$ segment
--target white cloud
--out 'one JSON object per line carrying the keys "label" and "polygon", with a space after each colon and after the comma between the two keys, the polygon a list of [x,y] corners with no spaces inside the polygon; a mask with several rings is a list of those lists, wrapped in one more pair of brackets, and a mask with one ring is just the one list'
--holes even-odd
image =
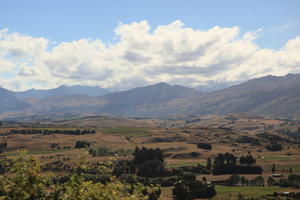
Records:
{"label": "white cloud", "polygon": [[[161,25],[152,30],[147,21],[135,22],[128,24],[121,24],[115,29],[115,33],[119,40],[112,44],[105,44],[100,40],[81,39],[76,41],[56,43],[53,48],[49,46],[52,41],[44,38],[36,38],[18,33],[11,33],[6,29],[0,31],[0,84],[11,89],[27,89],[32,87],[45,88],[55,87],[64,84],[73,84],[96,85],[113,89],[126,89],[164,81],[174,84],[182,84],[188,86],[202,85],[213,82],[235,82],[265,75],[283,75],[287,73],[300,72],[300,37],[289,40],[281,50],[265,49],[256,45],[255,40],[263,33],[263,29],[253,30],[242,34],[239,27],[224,28],[217,26],[207,30],[196,30],[185,26],[181,21],[177,20],[168,25]],[[8,70],[15,76],[7,78],[3,73]]]}

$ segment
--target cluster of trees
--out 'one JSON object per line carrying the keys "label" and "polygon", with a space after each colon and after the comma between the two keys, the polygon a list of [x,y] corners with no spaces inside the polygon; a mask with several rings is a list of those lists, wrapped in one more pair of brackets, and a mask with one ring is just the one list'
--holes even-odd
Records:
{"label": "cluster of trees", "polygon": [[300,188],[300,175],[294,174],[290,174],[292,175],[289,175],[287,179],[280,179],[278,185],[282,187],[291,187]]}
{"label": "cluster of trees", "polygon": [[247,179],[243,176],[240,176],[236,174],[233,175],[232,175],[226,180],[225,180],[224,184],[228,186],[240,185],[255,186],[264,186],[265,182],[265,180],[262,176],[258,176],[251,180]]}
{"label": "cluster of trees", "polygon": [[122,160],[117,162],[114,168],[113,173],[117,176],[128,173],[135,174],[142,177],[148,177],[150,178],[161,177],[165,175],[164,159],[162,151],[159,149],[151,149],[153,148],[148,149],[143,147],[141,148],[136,147],[133,153],[133,159],[128,161],[129,160]]}
{"label": "cluster of trees", "polygon": [[201,143],[197,143],[197,147],[201,149],[210,150],[212,149],[212,145],[208,143],[200,142]]}
{"label": "cluster of trees", "polygon": [[133,157],[133,162],[137,169],[137,174],[138,176],[147,177],[151,177],[151,178],[163,176],[164,174],[165,169],[164,164],[164,157],[162,151],[159,149],[151,149],[153,148],[148,149],[143,147],[141,148],[136,147],[133,153],[134,159]]}
{"label": "cluster of trees", "polygon": [[260,143],[259,140],[256,138],[251,137],[247,136],[240,136],[236,141],[239,143],[245,143],[254,145],[258,145],[259,147]]}
{"label": "cluster of trees", "polygon": [[13,129],[6,133],[6,135],[19,134],[41,134],[45,135],[60,134],[77,135],[94,134],[96,133],[95,129]]}
{"label": "cluster of trees", "polygon": [[31,200],[31,199],[38,200],[79,200],[83,199],[112,200],[136,200],[141,199],[156,200],[158,192],[152,190],[140,184],[126,184],[112,178],[110,181],[104,184],[100,182],[93,182],[85,179],[79,167],[76,169],[64,183],[54,182],[52,177],[50,177],[42,173],[41,169],[42,167],[37,159],[32,157],[27,159],[20,159],[13,161],[12,165],[9,169],[9,172],[0,176],[0,199]]}
{"label": "cluster of trees", "polygon": [[172,192],[175,200],[189,200],[201,198],[211,198],[215,196],[216,195],[216,191],[213,185],[210,185],[197,180],[194,174],[185,174],[182,181],[176,182]]}
{"label": "cluster of trees", "polygon": [[248,156],[243,157],[242,161],[239,163],[246,162],[247,165],[238,165],[237,163],[237,159],[233,154],[226,152],[228,153],[222,154],[218,154],[214,160],[213,165],[212,173],[215,175],[228,174],[262,174],[262,167],[253,165],[251,165],[255,163],[255,159],[249,154]]}
{"label": "cluster of trees", "polygon": [[246,156],[241,156],[239,160],[240,162],[240,164],[244,164],[251,165],[256,163],[256,160],[250,153]]}
{"label": "cluster of trees", "polygon": [[79,141],[76,141],[74,149],[75,148],[86,148],[90,147],[91,143],[90,145],[90,142],[78,140]]}
{"label": "cluster of trees", "polygon": [[0,153],[3,153],[7,148],[7,142],[0,142]]}

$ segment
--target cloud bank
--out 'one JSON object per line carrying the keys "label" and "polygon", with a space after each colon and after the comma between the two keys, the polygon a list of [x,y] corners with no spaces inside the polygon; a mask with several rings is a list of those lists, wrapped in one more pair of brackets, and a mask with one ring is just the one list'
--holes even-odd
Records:
{"label": "cloud bank", "polygon": [[33,88],[52,88],[63,84],[68,85],[80,84],[85,85],[96,85],[115,90],[121,90],[161,82],[165,82],[193,87],[208,84],[212,82],[225,83],[236,82],[266,75],[284,75],[288,73],[300,73],[300,36],[290,40],[279,50],[261,48],[254,41],[261,35],[263,30],[250,31],[242,34],[240,27],[220,27],[216,26],[207,30],[197,30],[185,26],[180,20],[167,25],[162,25],[152,29],[147,21],[135,22],[128,24],[120,24],[115,30],[115,34],[118,39],[115,43],[104,43],[100,40],[82,39],[75,41],[58,43],[45,38],[39,38],[19,33],[12,33],[6,29],[0,30],[0,86],[14,90],[23,90]]}

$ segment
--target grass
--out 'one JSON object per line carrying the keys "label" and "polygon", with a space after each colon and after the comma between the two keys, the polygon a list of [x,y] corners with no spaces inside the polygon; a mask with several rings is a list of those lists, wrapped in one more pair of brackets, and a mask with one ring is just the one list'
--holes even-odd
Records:
{"label": "grass", "polygon": [[295,157],[293,156],[268,156],[261,158],[264,159],[269,160],[278,159],[291,159]]}
{"label": "grass", "polygon": [[149,135],[146,133],[145,132],[149,131],[149,128],[141,127],[115,127],[113,128],[101,128],[100,131],[106,134],[116,134],[122,136],[129,137],[133,137],[145,136]]}
{"label": "grass", "polygon": [[255,198],[262,196],[271,195],[275,192],[282,191],[289,191],[289,189],[287,188],[281,188],[278,186],[270,186],[266,187],[256,186],[216,186],[215,188],[217,192],[217,198],[223,198],[228,199],[231,197],[237,197],[237,196],[239,193],[243,195],[243,197],[250,198]]}
{"label": "grass", "polygon": [[170,164],[166,164],[166,168],[170,168],[183,167],[193,166],[197,166],[198,163],[202,165],[205,165],[206,163],[206,161],[202,162],[198,162],[188,163],[182,163]]}
{"label": "grass", "polygon": [[16,156],[25,154],[26,155],[32,155],[45,154],[58,153],[68,151],[72,149],[56,149],[54,150],[49,150],[33,151],[29,151],[23,150],[25,151],[20,150],[22,151],[12,152],[8,152],[7,151],[6,156]]}

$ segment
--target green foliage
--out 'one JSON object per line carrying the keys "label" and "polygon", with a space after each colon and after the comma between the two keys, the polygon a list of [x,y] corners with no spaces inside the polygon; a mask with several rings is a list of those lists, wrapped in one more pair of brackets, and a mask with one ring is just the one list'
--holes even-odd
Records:
{"label": "green foliage", "polygon": [[164,159],[162,151],[159,149],[151,149],[153,148],[148,149],[143,147],[141,149],[137,147],[134,152],[133,155],[134,156],[133,163],[136,165],[137,169],[137,175],[145,177],[149,177],[153,178],[156,177],[163,176],[165,170],[164,163]]}
{"label": "green foliage", "polygon": [[49,178],[41,175],[41,166],[38,160],[32,157],[28,159],[19,159],[14,162],[9,175],[2,177],[0,181],[2,186],[0,189],[0,192],[4,198],[2,199],[25,200],[29,200],[34,199],[38,200],[51,199],[52,197],[51,192],[54,188],[49,187],[51,186]]}
{"label": "green foliage", "polygon": [[53,182],[51,176],[45,176],[41,171],[40,161],[33,157],[29,158],[19,159],[13,162],[13,165],[9,172],[0,177],[0,199],[7,200],[81,200],[85,199],[100,200],[136,200],[149,199],[154,200],[158,199],[160,192],[159,190],[154,190],[146,193],[141,192],[148,189],[140,184],[129,184],[114,180],[106,183],[87,181],[83,173],[85,171],[89,170],[83,166],[79,166],[66,182],[63,183]]}

